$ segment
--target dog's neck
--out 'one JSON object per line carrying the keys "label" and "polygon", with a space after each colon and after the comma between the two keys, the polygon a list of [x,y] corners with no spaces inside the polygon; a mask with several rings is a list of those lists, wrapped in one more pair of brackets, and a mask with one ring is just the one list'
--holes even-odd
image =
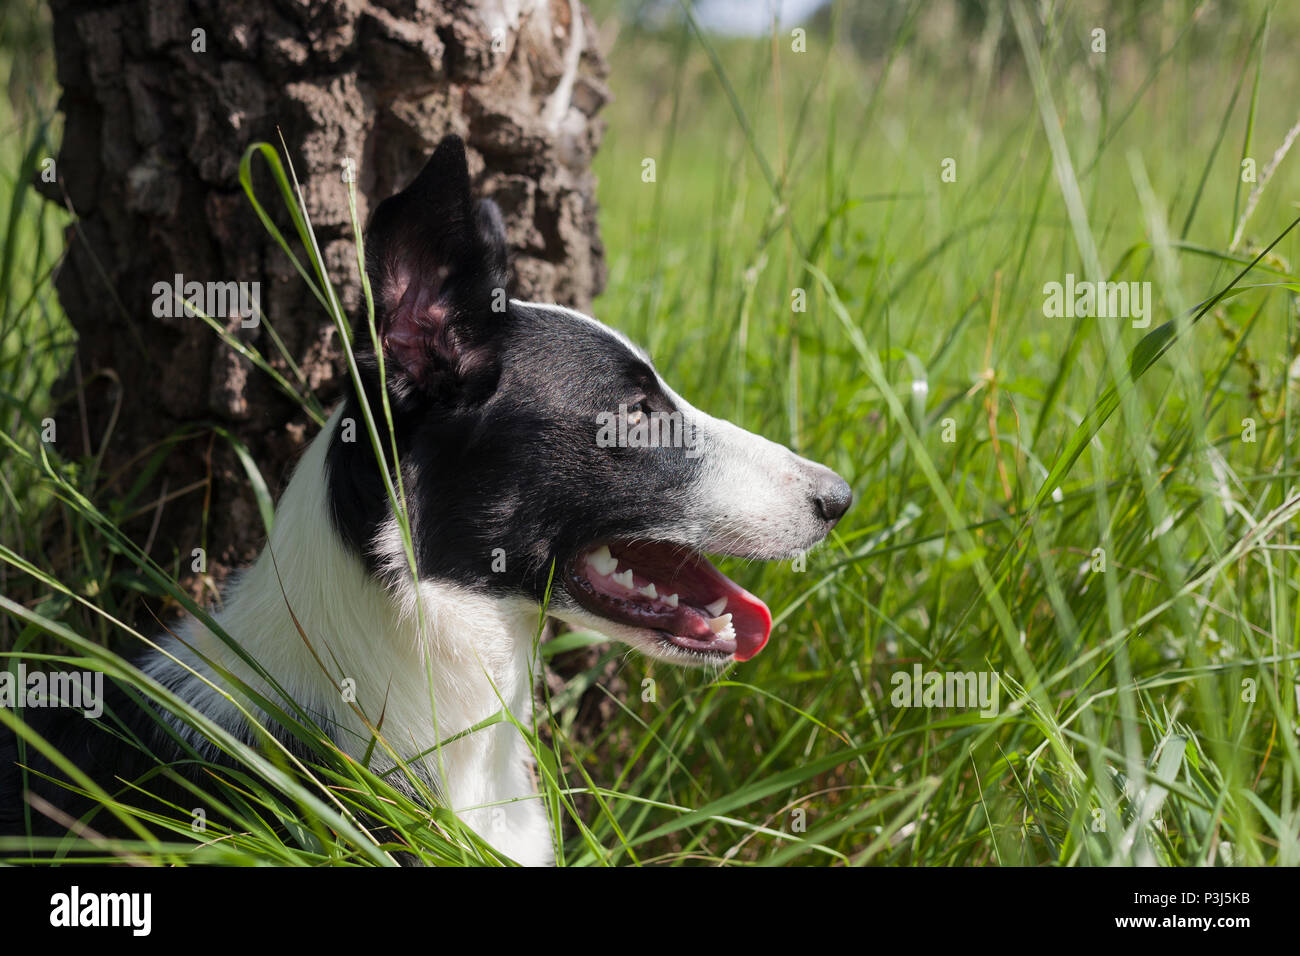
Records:
{"label": "dog's neck", "polygon": [[[382,585],[342,543],[329,516],[325,454],[341,415],[336,412],[305,454],[279,504],[267,549],[237,580],[216,620],[300,705],[310,709],[348,755],[362,760],[373,735],[354,708],[359,708],[384,737],[478,833],[519,862],[544,863],[551,858],[550,832],[538,799],[526,799],[535,792],[529,748],[511,722],[503,721],[439,747],[440,743],[506,709],[524,725],[531,725],[540,610],[528,600],[490,597],[455,586],[402,578],[392,585]],[[201,657],[214,660],[273,701],[282,702],[223,642],[195,620],[181,630],[173,655],[204,675],[213,674]],[[230,703],[174,662],[156,654],[146,667],[230,730],[246,735],[246,721]],[[381,747],[373,748],[372,766],[382,771],[391,766]],[[382,536],[396,538],[395,524]]]}

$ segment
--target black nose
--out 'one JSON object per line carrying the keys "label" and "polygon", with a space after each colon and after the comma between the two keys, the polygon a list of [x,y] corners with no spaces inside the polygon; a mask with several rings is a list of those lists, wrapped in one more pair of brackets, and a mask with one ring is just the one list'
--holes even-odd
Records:
{"label": "black nose", "polygon": [[837,475],[831,473],[820,482],[813,502],[820,516],[833,527],[848,510],[852,502],[852,491],[849,485]]}

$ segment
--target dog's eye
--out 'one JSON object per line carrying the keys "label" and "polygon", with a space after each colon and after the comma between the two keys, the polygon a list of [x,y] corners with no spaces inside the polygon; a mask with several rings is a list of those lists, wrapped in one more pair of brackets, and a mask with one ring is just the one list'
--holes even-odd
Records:
{"label": "dog's eye", "polygon": [[645,410],[642,402],[637,402],[628,408],[627,413],[627,420],[629,425],[634,426],[639,424],[645,418]]}

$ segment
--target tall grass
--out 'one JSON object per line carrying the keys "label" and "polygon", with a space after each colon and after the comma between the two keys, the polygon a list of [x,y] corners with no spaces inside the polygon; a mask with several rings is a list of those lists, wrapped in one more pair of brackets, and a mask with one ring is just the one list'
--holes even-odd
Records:
{"label": "tall grass", "polygon": [[[538,723],[502,712],[531,740],[565,864],[1293,864],[1300,861],[1295,801],[1299,567],[1291,527],[1300,505],[1294,460],[1297,380],[1295,159],[1280,151],[1295,121],[1291,49],[1300,21],[1270,5],[1168,7],[1108,26],[1106,54],[1090,51],[1093,20],[1063,4],[1039,24],[1025,4],[996,5],[979,36],[945,37],[933,5],[906,5],[880,55],[862,59],[832,34],[808,33],[806,54],[793,52],[788,28],[754,42],[709,37],[687,15],[679,28],[652,34],[626,26],[615,42],[610,131],[596,161],[611,279],[596,314],[646,343],[669,381],[700,405],[829,464],[851,480],[858,502],[829,542],[800,566],[728,562],[727,570],[772,605],[778,626],[765,653],[720,675],[679,671],[599,643],[596,662],[545,699]],[[103,647],[110,632],[141,646],[122,607],[161,596],[203,613],[116,528],[112,501],[95,500],[85,461],[59,460],[35,438],[59,355],[35,369],[7,360],[0,467],[7,646],[24,659],[95,666],[188,715],[235,763],[194,798],[233,819],[195,833],[189,808],[149,816],[156,830],[134,841],[64,840],[44,853],[178,863],[392,863],[401,851],[438,864],[503,862],[427,793],[425,807],[328,745],[306,715],[274,710],[313,756],[303,762],[268,741],[260,752],[222,735]],[[42,328],[63,335],[43,271],[58,256],[32,203],[10,217],[15,262],[0,299],[39,302],[11,310],[25,349]],[[1152,283],[1153,321],[1045,316],[1044,284],[1081,278]],[[996,673],[999,708],[895,706],[895,674],[923,671]],[[615,715],[594,732],[579,732],[582,694],[605,694]],[[79,566],[44,556],[51,528],[76,537]],[[284,246],[303,262],[304,281],[322,281],[309,231]],[[547,659],[597,638],[565,633],[542,647]],[[4,161],[14,195],[32,160],[15,153]],[[1242,160],[1255,159],[1257,182],[1242,183]],[[107,795],[105,813],[136,813]]]}

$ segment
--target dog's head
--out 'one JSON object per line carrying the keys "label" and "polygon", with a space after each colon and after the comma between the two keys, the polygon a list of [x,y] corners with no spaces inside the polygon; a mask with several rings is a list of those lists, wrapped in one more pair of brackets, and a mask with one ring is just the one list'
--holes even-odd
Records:
{"label": "dog's head", "polygon": [[[561,307],[509,299],[506,241],[500,212],[490,200],[473,201],[461,140],[448,136],[410,187],[379,205],[367,233],[367,265],[381,350],[367,350],[365,322],[357,323],[358,354],[369,400],[387,450],[379,370],[382,358],[420,576],[503,596],[522,595],[546,605],[554,617],[607,634],[657,657],[693,663],[749,659],[766,644],[772,621],[766,605],[714,568],[704,553],[773,560],[794,557],[822,539],[850,506],[851,489],[835,472],[691,406],[663,381],[646,353],[595,319]],[[334,519],[341,533],[376,575],[409,573],[392,535],[393,519],[355,393],[342,413],[355,419],[354,441],[335,434],[328,456]]]}

